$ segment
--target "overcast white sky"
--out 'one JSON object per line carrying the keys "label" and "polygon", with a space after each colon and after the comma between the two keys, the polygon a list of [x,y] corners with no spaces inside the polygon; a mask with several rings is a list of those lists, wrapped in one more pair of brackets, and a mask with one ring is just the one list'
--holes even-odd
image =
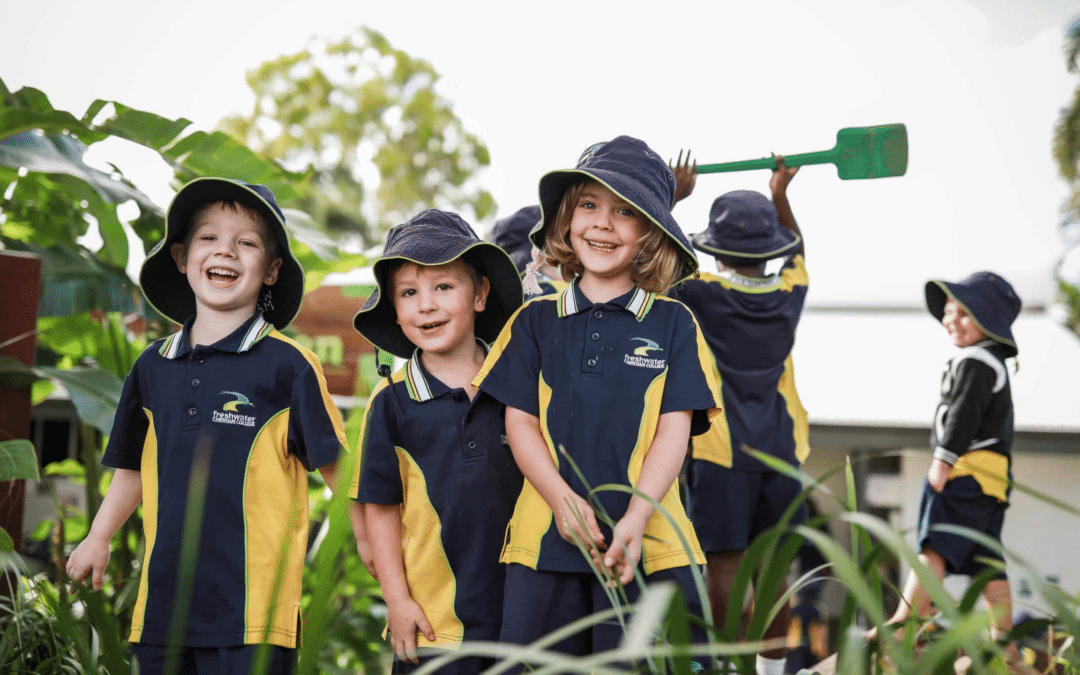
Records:
{"label": "overcast white sky", "polygon": [[[91,2],[1,0],[6,37],[0,43],[0,75],[11,89],[30,85],[46,91],[54,105],[80,115],[95,98],[111,99],[211,128],[227,113],[250,111],[252,103],[243,75],[264,61],[302,48],[311,35],[339,36],[360,24],[380,30],[396,46],[431,61],[444,78],[441,89],[470,129],[490,146],[493,165],[481,177],[505,214],[536,200],[536,182],[545,171],[571,166],[584,146],[624,133],[639,136],[666,158],[689,146],[703,163],[830,148],[840,127],[904,122],[911,142],[909,172],[903,178],[840,182],[831,166],[805,167],[790,188],[791,203],[806,235],[814,304],[917,304],[927,277],[959,278],[976,269],[994,269],[1014,281],[1027,302],[1041,304],[1051,296],[1051,269],[1064,248],[1057,234],[1060,204],[1067,193],[1049,157],[1052,124],[1078,81],[1064,69],[1061,47],[1065,28],[1080,6],[1060,0],[890,0],[730,2],[602,2],[555,0],[539,3],[414,1],[410,3],[320,0],[234,3],[223,0],[114,0]],[[703,230],[713,197],[740,187],[767,191],[767,171],[701,176],[695,193],[674,212],[686,232]],[[141,162],[138,151],[108,148],[111,159],[163,205],[171,197],[163,167],[131,169]]]}

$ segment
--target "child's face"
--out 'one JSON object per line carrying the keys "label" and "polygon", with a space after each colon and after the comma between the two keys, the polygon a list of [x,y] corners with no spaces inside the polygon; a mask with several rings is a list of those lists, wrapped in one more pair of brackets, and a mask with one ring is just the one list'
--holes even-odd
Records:
{"label": "child's face", "polygon": [[189,244],[173,244],[170,251],[181,272],[185,274],[195,296],[198,310],[208,309],[219,312],[253,312],[263,284],[272,285],[276,282],[282,260],[278,256],[271,260],[268,246],[270,234],[263,223],[241,209],[229,208],[221,204],[214,204],[198,213],[193,223],[193,231]]}
{"label": "child's face", "polygon": [[627,280],[631,278],[635,261],[640,249],[639,239],[645,233],[647,226],[646,218],[636,209],[598,182],[588,181],[573,210],[570,225],[570,242],[586,273],[600,278]]}
{"label": "child's face", "polygon": [[474,273],[461,259],[439,266],[423,266],[408,261],[393,271],[390,279],[397,322],[409,340],[427,354],[453,355],[460,350],[467,349],[471,355],[475,345],[474,330],[476,313],[484,311],[490,284],[486,277],[481,277],[479,285],[474,280]]}
{"label": "child's face", "polygon": [[967,347],[978,343],[986,338],[975,322],[954,299],[950,299],[945,302],[942,320],[942,324],[947,331],[955,346],[961,348]]}

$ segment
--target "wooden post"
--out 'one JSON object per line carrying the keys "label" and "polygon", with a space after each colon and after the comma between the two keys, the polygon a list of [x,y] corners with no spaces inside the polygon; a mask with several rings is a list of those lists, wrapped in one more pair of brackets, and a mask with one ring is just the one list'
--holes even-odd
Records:
{"label": "wooden post", "polygon": [[[28,365],[33,365],[36,345],[36,328],[41,286],[41,259],[36,255],[18,252],[0,251],[0,346],[0,354],[14,358]],[[29,389],[17,389],[0,384],[0,439],[28,439],[30,434],[31,410],[31,393]],[[0,482],[0,524],[12,537],[16,551],[21,551],[21,542],[25,486],[23,480]]]}

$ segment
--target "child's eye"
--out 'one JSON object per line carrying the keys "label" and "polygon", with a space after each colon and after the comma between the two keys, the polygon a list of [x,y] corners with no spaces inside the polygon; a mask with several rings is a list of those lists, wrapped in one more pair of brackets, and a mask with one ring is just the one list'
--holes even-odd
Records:
{"label": "child's eye", "polygon": [[402,289],[399,294],[402,297],[410,297],[415,295],[415,289]]}
{"label": "child's eye", "polygon": [[623,216],[630,217],[634,217],[638,214],[633,209],[626,207],[618,209],[618,213]]}
{"label": "child's eye", "polygon": [[579,204],[579,208],[588,209],[595,209],[595,204],[588,200],[584,200]]}
{"label": "child's eye", "polygon": [[449,283],[441,283],[436,287],[437,289],[442,291],[451,290],[453,287],[453,285]]}

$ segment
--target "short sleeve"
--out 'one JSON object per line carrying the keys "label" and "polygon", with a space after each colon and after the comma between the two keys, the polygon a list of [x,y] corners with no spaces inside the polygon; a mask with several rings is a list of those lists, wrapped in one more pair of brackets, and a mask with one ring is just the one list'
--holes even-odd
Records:
{"label": "short sleeve", "polygon": [[720,378],[711,352],[693,314],[684,306],[680,306],[677,315],[672,343],[673,347],[668,359],[668,368],[660,414],[683,410],[695,411],[692,427],[692,435],[704,433],[709,427],[709,420],[721,410]]}
{"label": "short sleeve", "polygon": [[359,483],[355,498],[360,502],[387,505],[403,503],[404,494],[397,449],[400,435],[392,385],[387,385],[384,379],[372,394],[365,409],[359,444]]}
{"label": "short sleeve", "polygon": [[479,372],[472,382],[473,386],[484,391],[504,404],[539,417],[539,382],[541,370],[541,355],[537,325],[543,301],[527,303],[512,316],[491,348]]}
{"label": "short sleeve", "polygon": [[966,357],[957,364],[942,425],[943,434],[938,440],[938,446],[957,456],[964,454],[972,441],[989,406],[992,398],[997,376],[992,367],[976,359]]}
{"label": "short sleeve", "polygon": [[[141,363],[144,358],[139,358],[124,381],[120,398],[106,449],[102,459],[102,464],[109,467],[141,471],[142,452],[149,429],[150,420],[144,408],[140,383]],[[152,345],[147,351],[153,349]]]}
{"label": "short sleeve", "polygon": [[293,385],[290,407],[288,448],[290,453],[294,454],[308,471],[327,465],[338,460],[346,441],[340,413],[330,397],[320,364],[309,361],[297,377]]}

